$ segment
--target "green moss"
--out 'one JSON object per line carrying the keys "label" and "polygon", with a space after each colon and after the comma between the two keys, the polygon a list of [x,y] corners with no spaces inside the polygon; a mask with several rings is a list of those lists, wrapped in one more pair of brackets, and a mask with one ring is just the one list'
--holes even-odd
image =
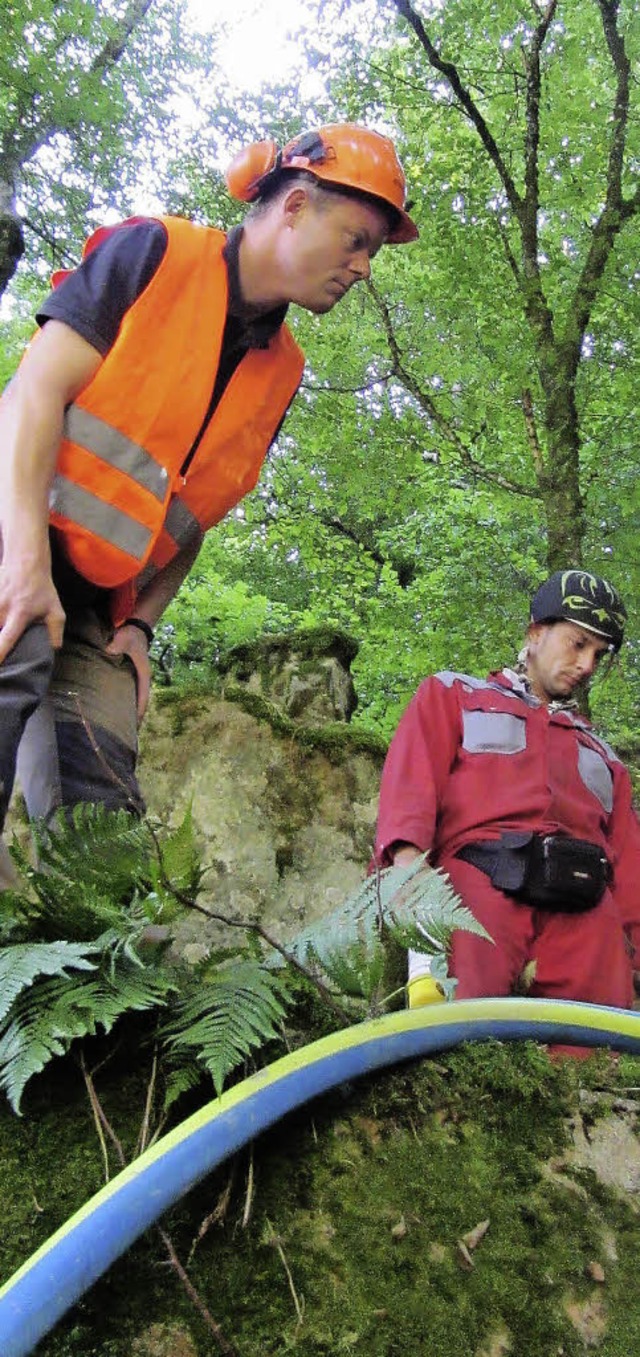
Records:
{"label": "green moss", "polygon": [[240,666],[249,669],[261,668],[269,656],[293,652],[303,660],[312,661],[331,655],[336,657],[347,670],[358,653],[359,642],[347,633],[338,629],[325,626],[278,634],[263,634],[254,642],[234,647],[220,661],[221,673]]}
{"label": "green moss", "polygon": [[[500,1329],[508,1330],[516,1357],[583,1357],[587,1347],[565,1312],[569,1301],[579,1304],[597,1295],[606,1299],[607,1333],[597,1350],[607,1357],[629,1357],[640,1335],[640,1304],[636,1284],[639,1223],[629,1204],[582,1171],[579,1181],[556,1165],[567,1142],[569,1118],[577,1114],[579,1087],[595,1077],[585,1065],[552,1066],[536,1045],[474,1045],[344,1087],[287,1119],[254,1146],[254,1194],[248,1222],[242,1223],[247,1197],[249,1150],[213,1175],[177,1207],[166,1223],[183,1260],[193,1251],[189,1272],[223,1332],[241,1357],[329,1357],[351,1353],[377,1357],[474,1357]],[[101,1159],[80,1085],[70,1075],[66,1085],[31,1103],[28,1120],[19,1123],[4,1109],[0,1115],[0,1149],[4,1164],[2,1264],[5,1275],[101,1182]],[[130,1357],[132,1337],[153,1322],[181,1321],[190,1328],[202,1357],[213,1351],[211,1338],[163,1260],[156,1233],[151,1230],[38,1348],[38,1357]],[[101,1075],[108,1114],[129,1145],[134,1141],[145,1083],[113,1065]],[[235,1188],[223,1222],[211,1223],[194,1248],[202,1220],[212,1214],[232,1175]],[[489,1229],[466,1261],[458,1241],[485,1219]],[[593,1260],[605,1267],[606,1288],[596,1289],[586,1273]],[[624,1088],[629,1071],[605,1069],[610,1087]],[[284,1259],[305,1317],[299,1325]],[[605,1233],[615,1235],[617,1261],[605,1252]],[[553,1174],[543,1167],[553,1158]]]}
{"label": "green moss", "polygon": [[379,759],[382,763],[387,749],[387,743],[375,734],[352,728],[342,722],[331,722],[313,726],[294,721],[284,715],[281,709],[260,694],[249,691],[240,685],[227,683],[224,688],[224,699],[238,705],[256,719],[268,723],[275,733],[294,741],[303,749],[321,752],[334,764],[341,764],[358,752]]}

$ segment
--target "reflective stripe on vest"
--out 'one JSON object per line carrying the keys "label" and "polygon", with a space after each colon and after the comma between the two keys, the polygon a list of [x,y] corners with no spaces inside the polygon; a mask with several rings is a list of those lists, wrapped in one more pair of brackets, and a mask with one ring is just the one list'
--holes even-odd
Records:
{"label": "reflective stripe on vest", "polygon": [[198,520],[185,503],[177,496],[173,496],[169,505],[164,524],[165,529],[181,549],[200,534],[201,529]]}
{"label": "reflective stripe on vest", "polygon": [[142,560],[147,552],[152,532],[121,510],[99,498],[58,473],[54,479],[50,494],[50,509],[63,515],[137,560]]}
{"label": "reflective stripe on vest", "polygon": [[[183,549],[191,542],[200,537],[202,531],[198,520],[188,507],[179,497],[174,495],[170,501],[164,525],[164,529],[175,543],[177,550]],[[137,578],[137,588],[139,592],[148,585],[160,569],[151,559]]]}
{"label": "reflective stripe on vest", "polygon": [[146,449],[95,415],[77,405],[71,405],[66,411],[63,429],[63,436],[128,476],[162,503],[165,497],[168,477],[165,468],[149,455]]}

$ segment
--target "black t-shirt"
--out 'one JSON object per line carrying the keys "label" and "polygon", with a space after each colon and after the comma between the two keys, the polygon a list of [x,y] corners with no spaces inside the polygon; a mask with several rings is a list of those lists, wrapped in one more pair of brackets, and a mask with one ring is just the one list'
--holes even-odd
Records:
{"label": "black t-shirt", "polygon": [[108,353],[116,338],[125,313],[137,299],[151,280],[164,256],[168,241],[167,233],[162,223],[150,220],[121,226],[99,244],[82,261],[49,295],[36,314],[36,320],[41,327],[49,319],[57,319],[69,326],[104,356]]}

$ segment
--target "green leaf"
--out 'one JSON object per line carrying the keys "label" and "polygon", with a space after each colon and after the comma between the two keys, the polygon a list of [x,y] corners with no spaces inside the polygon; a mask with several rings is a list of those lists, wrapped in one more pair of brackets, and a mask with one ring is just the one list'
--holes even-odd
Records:
{"label": "green leaf", "polygon": [[105,958],[102,971],[89,977],[79,975],[37,980],[19,995],[0,1027],[0,1085],[5,1091],[14,1110],[19,1113],[23,1091],[30,1078],[41,1071],[54,1057],[66,1054],[74,1041],[95,1034],[100,1028],[107,1034],[121,1015],[129,1011],[140,1011],[164,1005],[171,992],[176,988],[175,981],[168,975],[140,968],[123,959],[112,971]]}
{"label": "green leaf", "polygon": [[69,969],[77,971],[95,970],[98,962],[88,959],[100,954],[100,947],[83,944],[73,944],[63,940],[50,943],[35,943],[15,944],[0,948],[0,1025],[22,991],[30,986],[40,976],[61,976],[67,979]]}
{"label": "green leaf", "polygon": [[278,1035],[276,1024],[285,1016],[286,992],[278,977],[250,959],[223,966],[191,993],[178,1001],[170,1020],[163,1029],[166,1045],[173,1058],[184,1052],[190,1059],[194,1051],[200,1064],[211,1074],[216,1090],[220,1095],[227,1076],[253,1051]]}

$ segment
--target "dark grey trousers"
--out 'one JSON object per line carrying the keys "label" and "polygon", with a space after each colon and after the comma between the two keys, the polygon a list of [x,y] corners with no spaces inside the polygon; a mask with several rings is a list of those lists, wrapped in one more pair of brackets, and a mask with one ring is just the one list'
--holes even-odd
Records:
{"label": "dark grey trousers", "polygon": [[59,807],[70,807],[81,801],[101,802],[111,808],[125,808],[139,815],[145,810],[136,776],[137,740],[135,671],[128,657],[112,657],[104,651],[113,633],[89,607],[68,615],[62,649],[53,653],[44,624],[31,626],[0,668],[0,826],[4,820],[16,769],[31,819],[47,820]]}

